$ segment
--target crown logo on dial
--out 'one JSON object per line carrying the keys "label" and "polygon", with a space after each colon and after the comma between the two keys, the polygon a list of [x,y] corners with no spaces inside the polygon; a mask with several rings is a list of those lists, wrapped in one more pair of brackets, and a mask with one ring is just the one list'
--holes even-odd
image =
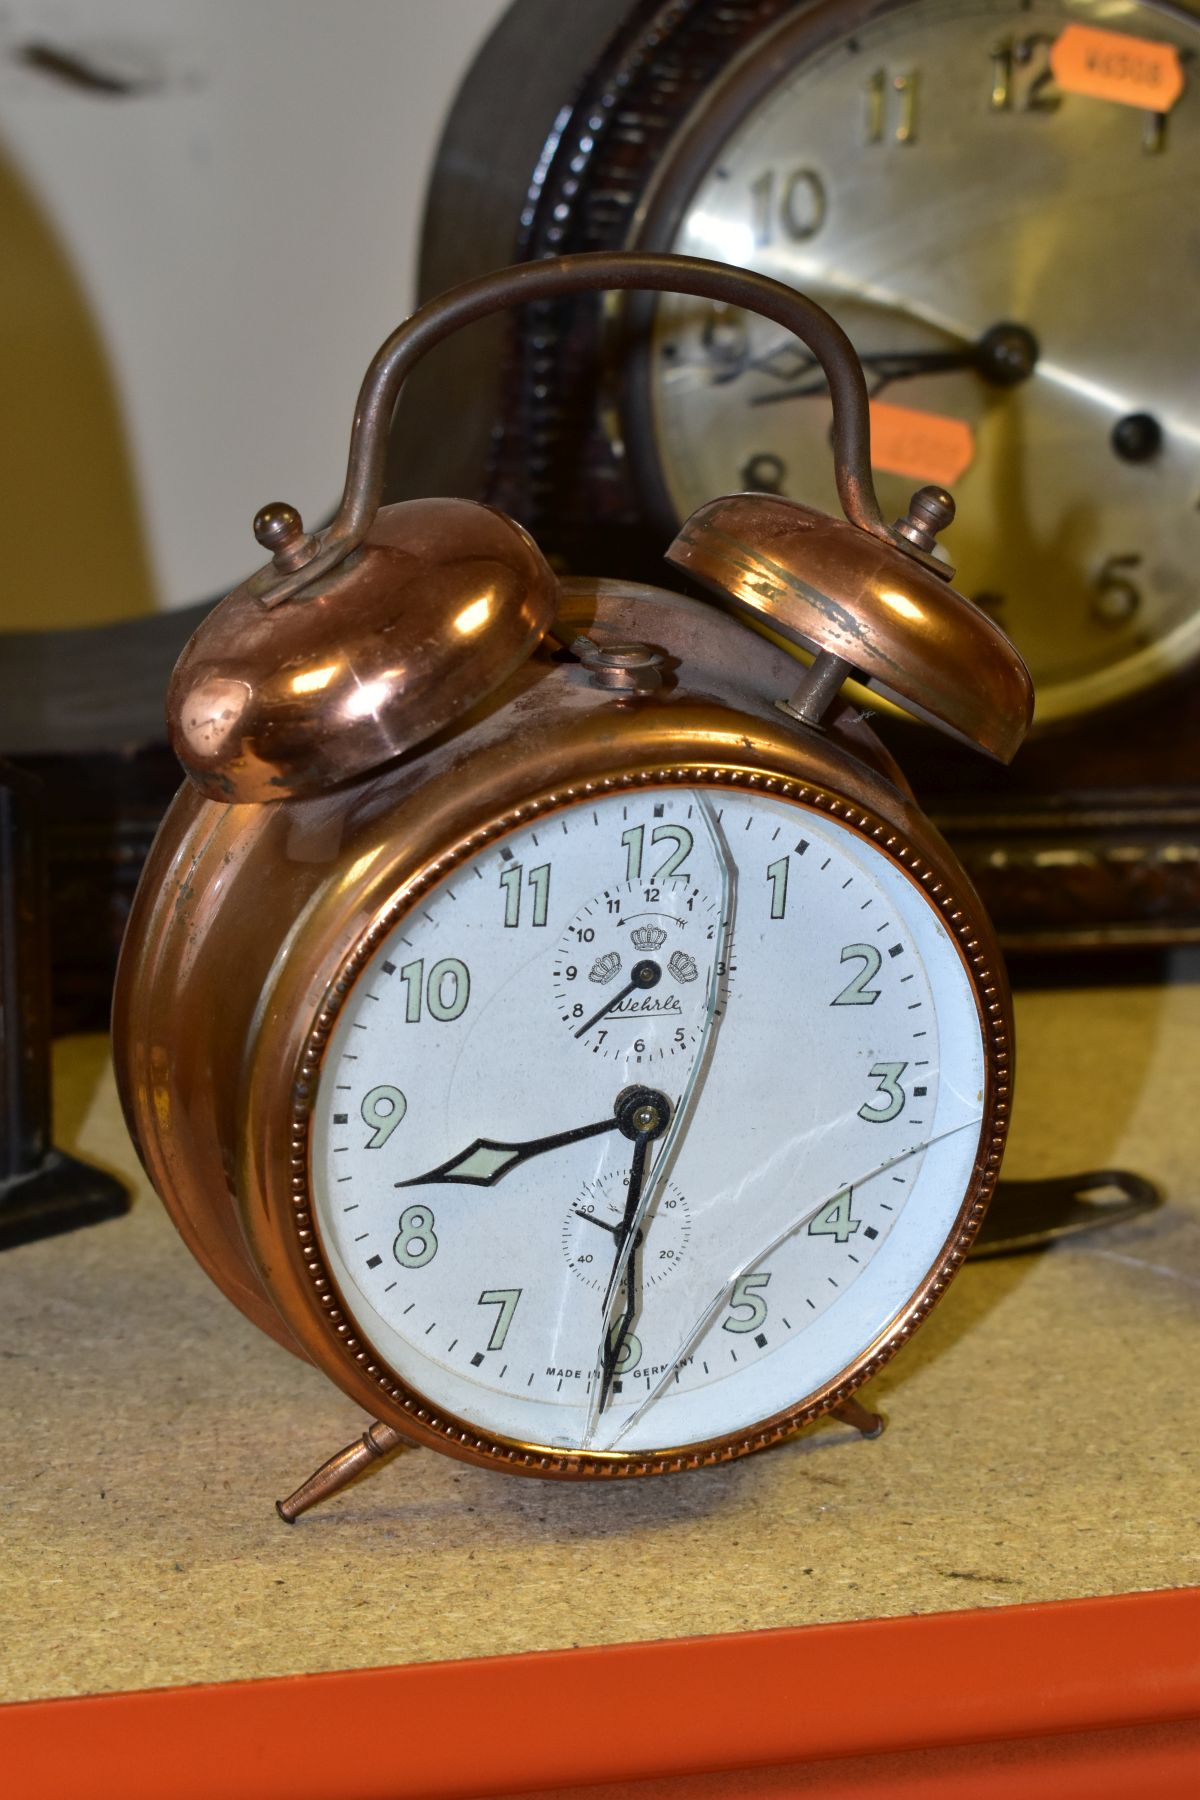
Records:
{"label": "crown logo on dial", "polygon": [[605,984],[615,977],[622,965],[620,955],[615,952],[607,952],[596,958],[589,972],[589,979],[594,983]]}
{"label": "crown logo on dial", "polygon": [[650,925],[643,925],[631,931],[631,940],[635,947],[642,951],[656,950],[666,941],[667,933],[658,926]]}
{"label": "crown logo on dial", "polygon": [[695,959],[686,952],[677,950],[669,957],[668,968],[675,979],[681,983],[689,983],[698,979],[698,968]]}

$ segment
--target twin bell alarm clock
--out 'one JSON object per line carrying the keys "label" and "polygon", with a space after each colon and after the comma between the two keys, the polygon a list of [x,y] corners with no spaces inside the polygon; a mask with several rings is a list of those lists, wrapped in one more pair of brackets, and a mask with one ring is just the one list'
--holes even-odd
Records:
{"label": "twin bell alarm clock", "polygon": [[[527,264],[473,281],[422,308],[381,347],[362,386],[342,507],[326,532],[309,535],[290,506],[265,507],[254,526],[272,560],[209,614],[176,665],[168,700],[171,740],[187,776],[159,832],[132,911],[118,977],[113,1034],[123,1107],[145,1168],[190,1249],[228,1299],[276,1341],[314,1364],[372,1416],[370,1429],[280,1508],[289,1520],[385,1449],[409,1442],[511,1474],[611,1479],[687,1470],[769,1447],[828,1410],[870,1429],[877,1421],[851,1397],[922,1321],[963,1260],[994,1188],[1010,1113],[1011,1001],[994,936],[967,879],[861,714],[864,689],[1003,761],[1018,748],[1032,713],[1027,669],[995,623],[955,591],[935,538],[954,515],[949,494],[926,487],[894,526],[882,518],[871,481],[866,386],[848,339],[816,304],[768,277],[686,257],[600,253]],[[423,353],[460,326],[513,304],[614,288],[676,291],[759,313],[812,350],[829,378],[840,520],[776,495],[715,498],[688,518],[665,555],[718,603],[606,578],[559,580],[523,527],[491,508],[453,497],[379,506],[386,432],[401,383]]]}

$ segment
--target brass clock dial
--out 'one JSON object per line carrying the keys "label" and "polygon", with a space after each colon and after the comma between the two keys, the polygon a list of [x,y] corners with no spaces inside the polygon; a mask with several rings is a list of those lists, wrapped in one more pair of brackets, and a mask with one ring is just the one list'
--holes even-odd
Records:
{"label": "brass clock dial", "polygon": [[[818,296],[850,331],[882,413],[876,426],[876,475],[884,511],[901,512],[915,478],[952,484],[961,512],[949,545],[960,587],[1006,627],[1031,665],[1042,723],[1072,717],[1142,688],[1200,651],[1200,370],[1191,351],[1200,321],[1200,240],[1194,196],[1200,157],[1200,102],[1194,73],[1200,18],[1178,7],[1076,0],[901,0],[901,4],[817,6],[792,15],[733,64],[677,135],[646,196],[637,241],[756,267]],[[827,509],[835,505],[828,455],[829,400],[818,367],[767,321],[675,296],[658,303],[651,338],[628,383],[625,442],[659,513],[681,518],[709,493],[749,488],[780,491]],[[1162,112],[1065,90],[1055,78],[1056,45],[1069,25],[1175,47],[1183,92]]]}

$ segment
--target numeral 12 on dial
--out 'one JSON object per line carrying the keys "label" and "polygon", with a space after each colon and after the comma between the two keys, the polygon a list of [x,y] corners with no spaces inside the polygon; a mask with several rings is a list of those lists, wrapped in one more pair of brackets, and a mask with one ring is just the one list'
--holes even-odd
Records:
{"label": "numeral 12 on dial", "polygon": [[[649,879],[656,881],[669,879],[682,873],[682,866],[693,848],[693,835],[687,827],[673,824],[664,824],[653,827],[650,836],[650,844],[670,843],[673,847],[655,869]],[[627,852],[626,880],[635,881],[641,879],[645,826],[640,825],[628,828],[622,835],[621,841]]]}

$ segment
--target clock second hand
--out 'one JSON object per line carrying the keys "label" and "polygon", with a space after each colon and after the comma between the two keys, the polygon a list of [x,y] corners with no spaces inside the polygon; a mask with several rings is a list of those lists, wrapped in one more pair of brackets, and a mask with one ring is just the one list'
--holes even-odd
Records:
{"label": "clock second hand", "polygon": [[576,1039],[581,1037],[635,991],[644,991],[656,986],[661,979],[662,971],[660,965],[651,960],[647,959],[637,963],[631,973],[631,978],[624,988],[614,995],[598,1010],[596,1014],[574,1032]]}
{"label": "clock second hand", "polygon": [[[615,1238],[620,1234],[622,1228],[620,1222],[611,1222],[600,1219],[594,1212],[589,1212],[577,1207],[573,1209],[575,1215],[609,1233]],[[644,1235],[644,1232],[638,1232],[638,1239],[639,1244]]]}

